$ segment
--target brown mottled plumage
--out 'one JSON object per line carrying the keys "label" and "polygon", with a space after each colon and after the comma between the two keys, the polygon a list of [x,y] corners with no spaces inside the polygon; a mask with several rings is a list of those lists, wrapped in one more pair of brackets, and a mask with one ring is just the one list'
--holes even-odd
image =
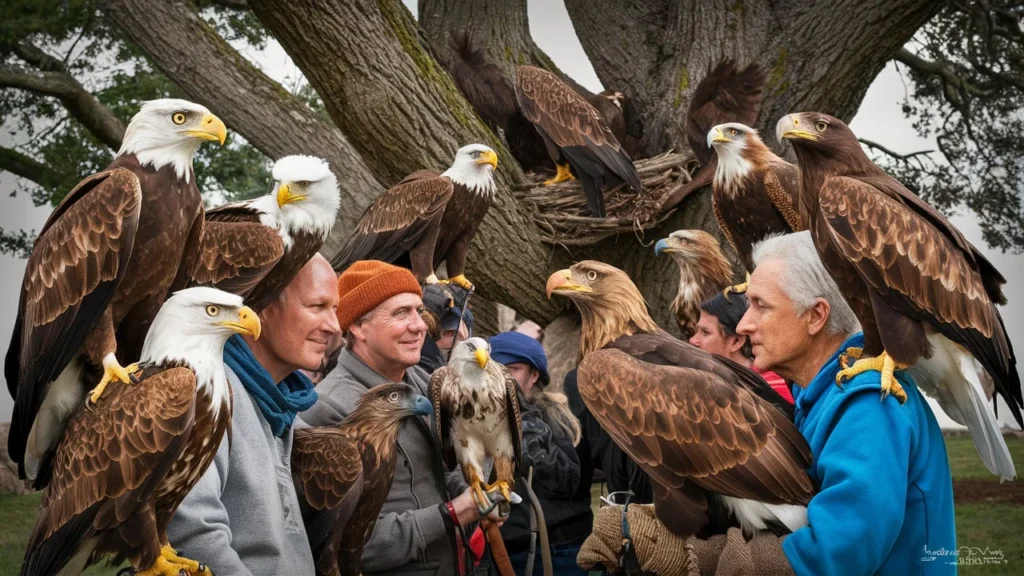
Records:
{"label": "brown mottled plumage", "polygon": [[[1001,288],[1006,279],[946,218],[870,161],[846,123],[826,114],[810,112],[787,115],[778,122],[777,136],[792,143],[800,165],[800,207],[809,217],[811,236],[824,265],[853,309],[864,330],[863,358],[885,356],[903,366],[918,366],[928,375],[916,379],[918,384],[936,398],[950,417],[970,427],[975,444],[990,471],[1010,479],[1016,474],[999,428],[983,397],[961,373],[960,356],[972,355],[993,378],[996,392],[1005,398],[1018,424],[1024,424],[1020,410],[1024,401],[1013,351],[996,305],[1007,302]],[[888,391],[886,377],[883,373],[883,390]]]}
{"label": "brown mottled plumage", "polygon": [[[105,370],[105,379],[127,379],[123,361],[138,358],[148,327],[168,294],[187,285],[197,255],[203,226],[203,206],[191,164],[193,153],[203,139],[221,140],[225,137],[224,124],[201,106],[181,100],[158,100],[146,103],[129,124],[121,150],[105,171],[86,178],[54,209],[37,238],[26,267],[15,325],[5,363],[5,375],[15,406],[7,448],[22,477],[32,479],[34,488],[41,489],[49,482],[50,462],[66,422],[94,382],[85,382],[81,371]],[[53,416],[36,422],[41,409]]]}
{"label": "brown mottled plumage", "polygon": [[234,334],[260,335],[260,322],[254,311],[242,305],[242,298],[211,288],[201,287],[179,291],[165,301],[146,338],[137,383],[111,385],[103,401],[94,407],[80,407],[70,421],[53,460],[52,479],[43,494],[21,570],[21,576],[81,572],[87,566],[109,558],[115,565],[128,560],[138,571],[169,576],[202,573],[197,562],[178,557],[169,544],[165,530],[177,507],[211,464],[231,420],[231,396],[222,359],[224,343]]}
{"label": "brown mottled plumage", "polygon": [[656,254],[669,253],[679,268],[680,276],[678,293],[671,306],[683,340],[688,340],[696,331],[700,315],[700,305],[704,302],[730,285],[732,274],[731,266],[725,257],[716,238],[701,230],[678,230],[656,244]]}
{"label": "brown mottled plumage", "polygon": [[[582,312],[583,357],[578,374],[579,393],[592,414],[618,445],[651,477],[657,517],[674,533],[687,537],[711,525],[721,529],[734,516],[747,531],[769,529],[783,534],[807,523],[805,506],[815,490],[806,470],[812,461],[809,447],[791,421],[792,408],[755,373],[726,359],[705,352],[668,335],[654,324],[634,283],[620,270],[600,262],[584,261],[550,276],[546,291],[570,298]],[[722,506],[732,514],[723,514]]]}
{"label": "brown mottled plumage", "polygon": [[355,576],[359,575],[363,548],[390,490],[396,464],[396,447],[399,431],[406,418],[431,415],[432,409],[429,401],[406,384],[394,383],[373,387],[361,397],[356,408],[339,426],[296,429],[291,457],[292,475],[303,510],[303,516],[318,575]]}
{"label": "brown mottled plumage", "polygon": [[523,115],[537,127],[553,160],[558,164],[569,163],[580,179],[591,215],[597,217],[605,217],[603,185],[622,181],[635,192],[641,192],[643,187],[630,157],[624,150],[601,113],[586,99],[549,71],[529,66],[518,66],[515,86],[517,99]]}

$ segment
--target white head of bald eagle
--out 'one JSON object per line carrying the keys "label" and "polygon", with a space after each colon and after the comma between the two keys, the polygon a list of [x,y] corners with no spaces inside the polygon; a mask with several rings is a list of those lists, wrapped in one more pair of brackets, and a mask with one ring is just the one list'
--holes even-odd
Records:
{"label": "white head of bald eagle", "polygon": [[171,164],[180,180],[190,181],[193,155],[202,142],[212,140],[223,144],[226,137],[226,128],[223,122],[202,105],[180,99],[160,99],[144,102],[139,111],[130,121],[117,156],[134,153],[142,166],[150,165],[155,171]]}
{"label": "white head of bald eagle", "polygon": [[293,155],[280,158],[275,163],[271,172],[275,181],[272,194],[252,201],[252,207],[260,212],[260,221],[265,225],[278,231],[286,249],[290,249],[294,240],[294,234],[301,229],[322,240],[326,239],[336,219],[340,203],[340,192],[337,180],[326,160],[317,157],[302,155]]}
{"label": "white head of bald eagle", "polygon": [[470,144],[459,149],[451,167],[441,175],[451,178],[454,183],[463,185],[472,192],[487,195],[492,195],[494,191],[493,170],[497,168],[498,158],[494,150],[484,144]]}
{"label": "white head of bald eagle", "polygon": [[194,287],[175,292],[163,304],[147,332],[140,363],[162,365],[170,363],[189,366],[195,373],[198,388],[208,387],[215,410],[227,401],[229,390],[223,366],[223,353],[225,344],[230,337],[236,334],[248,335],[258,339],[261,332],[261,323],[255,312],[243,304],[243,298],[211,287]]}

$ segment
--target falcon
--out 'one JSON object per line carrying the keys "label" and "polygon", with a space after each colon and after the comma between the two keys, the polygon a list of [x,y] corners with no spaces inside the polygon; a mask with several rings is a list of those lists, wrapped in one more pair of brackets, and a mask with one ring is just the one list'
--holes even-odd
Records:
{"label": "falcon", "polygon": [[716,238],[701,230],[677,230],[655,244],[656,255],[669,254],[678,266],[680,274],[679,289],[671,307],[683,340],[687,340],[696,332],[700,314],[700,306],[705,301],[728,287],[732,278],[731,265],[725,257]]}
{"label": "falcon", "polygon": [[757,64],[751,64],[739,71],[733,59],[724,59],[700,81],[691,97],[687,114],[687,141],[699,164],[699,169],[690,181],[663,201],[662,210],[672,209],[693,192],[711,184],[717,169],[716,156],[706,143],[708,132],[717,125],[732,122],[752,126],[756,124],[760,111],[765,80],[763,72]]}
{"label": "falcon", "polygon": [[328,236],[336,219],[340,201],[338,182],[325,159],[309,156],[295,155],[281,158],[274,165],[272,172],[275,182],[271,194],[253,200],[221,206],[206,213],[201,255],[193,274],[195,284],[213,286],[244,297],[248,305],[258,312],[274,301],[281,291],[320,248]]}
{"label": "falcon", "polygon": [[395,471],[397,436],[406,419],[417,416],[428,416],[434,412],[429,401],[406,384],[392,383],[373,387],[361,397],[356,408],[339,426],[295,429],[291,458],[291,468],[296,490],[303,505],[303,516],[318,575],[343,576],[358,576],[364,544],[372,533],[377,518],[390,490]]}
{"label": "falcon", "polygon": [[442,283],[450,282],[468,290],[473,285],[464,275],[466,258],[470,244],[493,200],[495,191],[493,173],[499,159],[493,149],[481,144],[470,144],[459,149],[451,167],[441,174],[428,170],[421,170],[409,175],[398,184],[380,195],[366,210],[352,235],[332,260],[332,265],[339,273],[358,260],[378,260],[409,267],[421,283],[438,283],[435,268],[445,261],[449,280]]}
{"label": "falcon", "polygon": [[187,286],[199,248],[203,225],[203,205],[192,168],[193,155],[200,144],[207,141],[225,142],[225,124],[202,106],[183,100],[164,99],[146,102],[128,124],[121,148],[106,170],[82,180],[53,211],[39,234],[27,263],[11,343],[6,356],[4,373],[15,404],[8,446],[12,460],[18,463],[20,477],[31,479],[36,490],[44,487],[49,480],[50,461],[68,418],[82,402],[94,370],[103,372],[89,399],[95,404],[111,380],[127,383],[136,366],[122,366],[124,359],[137,358],[150,324],[168,294]]}
{"label": "falcon", "polygon": [[515,88],[516,97],[523,115],[536,126],[557,169],[556,176],[544,184],[552,184],[571,179],[573,170],[580,178],[590,214],[599,218],[606,217],[602,187],[622,181],[635,192],[642,193],[643,187],[632,160],[622,147],[603,116],[592,104],[553,74],[543,69],[523,65],[518,67]]}
{"label": "falcon", "polygon": [[181,502],[213,460],[231,418],[231,397],[222,358],[225,342],[236,333],[259,337],[261,328],[257,315],[238,297],[213,288],[197,287],[178,291],[167,299],[157,314],[144,341],[137,379],[132,385],[112,385],[103,404],[80,407],[68,423],[67,430],[56,451],[51,480],[43,495],[21,569],[22,576],[49,574],[77,574],[106,557],[116,565],[129,560],[139,576],[177,576],[207,572],[201,563],[178,556],[167,540],[166,527]]}
{"label": "falcon", "polygon": [[[490,345],[482,338],[474,337],[460,342],[454,347],[447,366],[434,371],[429,384],[429,390],[444,460],[450,470],[459,464],[481,515],[485,515],[492,505],[485,492],[497,491],[504,499],[498,503],[499,514],[504,517],[510,513],[511,487],[515,485],[516,472],[521,465],[522,424],[516,382],[500,363],[490,361]],[[484,467],[487,457],[493,458],[496,481],[484,486]]]}
{"label": "falcon", "polygon": [[989,471],[1009,480],[1017,475],[998,423],[981,390],[966,379],[960,361],[975,358],[993,379],[996,393],[1006,400],[1018,424],[1024,426],[1021,383],[1013,351],[996,304],[1005,304],[1004,277],[945,217],[869,160],[847,124],[827,114],[808,112],[787,115],[777,123],[776,135],[792,144],[800,166],[800,204],[807,215],[812,237],[821,259],[863,326],[864,348],[848,350],[844,358],[861,358],[837,375],[837,384],[867,370],[881,371],[882,399],[891,393],[904,403],[907,397],[892,372],[911,367],[916,382],[952,419],[969,428],[976,448]]}
{"label": "falcon", "polygon": [[758,374],[727,359],[703,351],[665,333],[651,320],[640,292],[626,274],[617,268],[595,261],[583,261],[549,276],[546,291],[569,298],[581,312],[582,324],[578,390],[586,406],[619,447],[651,477],[657,518],[674,533],[684,538],[706,530],[722,531],[736,519],[747,535],[768,529],[781,536],[807,524],[806,507],[816,489],[806,472],[812,460],[809,446],[792,422],[793,410]]}

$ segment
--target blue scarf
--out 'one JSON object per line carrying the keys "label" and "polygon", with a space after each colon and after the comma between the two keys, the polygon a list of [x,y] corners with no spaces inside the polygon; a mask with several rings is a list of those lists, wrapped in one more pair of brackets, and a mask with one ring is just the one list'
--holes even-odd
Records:
{"label": "blue scarf", "polygon": [[255,400],[262,414],[269,424],[275,437],[283,437],[291,428],[297,413],[308,409],[314,405],[318,397],[312,382],[299,371],[295,371],[279,383],[273,382],[270,375],[259,363],[241,336],[235,335],[230,338],[224,348],[224,362],[238,377],[246,390]]}

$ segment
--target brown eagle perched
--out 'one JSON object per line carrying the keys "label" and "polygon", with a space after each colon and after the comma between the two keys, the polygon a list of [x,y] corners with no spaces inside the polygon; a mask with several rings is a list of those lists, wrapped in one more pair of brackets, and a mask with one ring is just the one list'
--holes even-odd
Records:
{"label": "brown eagle perched", "polygon": [[433,410],[429,401],[406,384],[394,383],[374,387],[361,397],[356,408],[339,426],[296,429],[291,457],[292,475],[303,509],[303,516],[318,575],[345,576],[358,576],[364,544],[371,534],[377,518],[390,490],[396,465],[396,442],[401,425],[410,417],[431,415]]}
{"label": "brown eagle perched", "polygon": [[524,116],[536,126],[557,169],[556,177],[544,183],[550,184],[572,179],[571,167],[581,181],[589,211],[593,217],[605,217],[603,187],[622,181],[635,192],[642,193],[643,187],[632,161],[599,111],[583,97],[550,72],[530,66],[518,66],[515,86],[517,100]]}
{"label": "brown eagle perched", "polygon": [[656,255],[669,254],[678,266],[680,274],[678,293],[671,306],[683,340],[688,340],[696,331],[700,315],[700,304],[728,287],[732,278],[731,266],[721,250],[718,240],[711,235],[701,230],[677,230],[655,244]]}
{"label": "brown eagle perched", "polygon": [[[728,123],[713,127],[707,135],[707,146],[714,148],[717,155],[717,166],[714,174],[712,204],[716,218],[724,234],[735,250],[749,277],[754,268],[752,256],[753,245],[772,234],[785,234],[806,229],[806,224],[800,213],[797,200],[798,190],[798,172],[796,167],[774,154],[761,140],[756,130],[738,123]],[[730,290],[739,293],[746,291],[745,282]]]}
{"label": "brown eagle perched", "polygon": [[751,64],[742,70],[738,70],[733,60],[725,59],[715,66],[698,84],[690,100],[687,116],[687,141],[699,164],[699,169],[690,181],[666,199],[663,204],[662,210],[671,209],[693,192],[710,184],[716,171],[717,163],[715,156],[706,143],[707,134],[716,125],[733,122],[752,126],[756,124],[760,111],[765,77],[757,64]]}
{"label": "brown eagle perched", "polygon": [[258,313],[275,300],[281,291],[320,248],[330,232],[336,219],[340,201],[337,180],[326,161],[316,157],[296,155],[280,158],[274,165],[272,172],[275,182],[271,194],[252,200],[218,207],[206,212],[201,255],[192,276],[196,284],[213,286],[244,297],[249,305]]}
{"label": "brown eagle perched", "polygon": [[[511,487],[515,485],[516,473],[521,464],[522,423],[516,382],[499,363],[490,361],[490,345],[483,338],[473,337],[458,343],[453,349],[448,365],[435,371],[429,385],[435,420],[441,443],[444,460],[449,469],[460,466],[482,517],[493,505],[484,492],[498,491],[504,499],[498,503],[499,514],[507,517],[512,500]],[[487,456],[493,459],[496,481],[484,487],[484,473]]]}
{"label": "brown eagle perched", "polygon": [[203,227],[203,205],[192,167],[193,154],[203,141],[225,141],[225,124],[203,107],[185,100],[165,99],[146,102],[128,124],[120,151],[107,169],[80,182],[51,213],[36,241],[26,267],[15,325],[5,363],[5,376],[15,404],[8,446],[11,458],[18,463],[20,477],[31,479],[35,488],[42,489],[49,480],[50,461],[68,418],[82,402],[95,370],[103,373],[90,398],[95,403],[111,380],[127,383],[134,366],[121,366],[125,358],[137,359],[147,330],[168,294],[187,285],[197,256]]}
{"label": "brown eagle perched", "polygon": [[223,346],[233,334],[244,334],[259,338],[261,326],[257,315],[236,296],[206,286],[179,290],[164,302],[145,339],[136,384],[112,386],[106,401],[94,407],[81,406],[68,423],[67,430],[55,453],[51,482],[45,489],[21,570],[21,575],[79,574],[88,566],[108,557],[115,565],[129,560],[140,576],[178,576],[206,572],[202,564],[178,556],[167,540],[166,528],[176,509],[209,466],[231,421],[231,394],[223,363]]}
{"label": "brown eagle perched", "polygon": [[920,388],[937,400],[951,418],[968,427],[983,462],[991,472],[1009,480],[1017,475],[999,426],[981,391],[964,376],[961,361],[973,356],[993,379],[996,392],[1006,400],[1019,426],[1024,424],[1021,414],[1022,392],[1014,354],[996,305],[1007,303],[1001,288],[1006,279],[945,217],[870,161],[846,123],[826,114],[811,112],[787,115],[777,123],[777,137],[792,142],[800,167],[800,208],[807,216],[812,238],[825,267],[836,282],[864,328],[864,349],[847,351],[847,357],[862,358],[837,376],[837,383],[866,370],[882,371],[882,398],[891,392],[903,402],[907,396],[893,376],[894,370],[910,367]]}
{"label": "brown eagle perched", "polygon": [[581,361],[578,373],[578,388],[585,405],[612,438],[651,478],[657,518],[676,534],[685,537],[707,528],[720,529],[736,520],[747,533],[768,529],[783,535],[807,524],[806,507],[815,489],[806,471],[811,462],[810,448],[792,422],[792,408],[754,372],[726,359],[705,352],[665,333],[651,320],[639,290],[621,270],[596,261],[584,261],[552,274],[547,283],[547,293],[563,295],[575,303],[582,316]]}
{"label": "brown eagle perched", "polygon": [[465,263],[471,241],[491,204],[495,193],[493,173],[498,161],[496,153],[483,144],[470,144],[459,149],[451,167],[441,174],[428,170],[415,171],[395,186],[381,194],[367,209],[352,235],[332,260],[333,269],[340,272],[356,261],[372,259],[409,267],[421,283],[438,283],[434,268],[445,261],[449,281],[469,290],[472,285],[464,275]]}

